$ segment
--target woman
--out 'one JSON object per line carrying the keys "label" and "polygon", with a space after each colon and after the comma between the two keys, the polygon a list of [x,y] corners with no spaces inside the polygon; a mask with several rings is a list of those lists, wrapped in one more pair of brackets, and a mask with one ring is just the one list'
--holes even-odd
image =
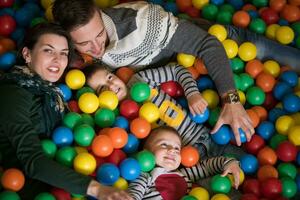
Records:
{"label": "woman", "polygon": [[60,124],[64,108],[62,97],[57,87],[53,84],[60,79],[67,66],[72,53],[71,42],[67,33],[60,26],[53,24],[40,24],[29,31],[24,41],[24,46],[20,52],[26,64],[23,66],[14,66],[10,72],[5,74],[0,77],[0,91],[1,95],[0,102],[0,149],[2,153],[3,167],[6,168],[17,167],[25,172],[26,180],[25,186],[19,193],[22,199],[33,199],[40,192],[48,189],[45,185],[49,185],[64,189],[69,192],[74,194],[89,195],[99,199],[130,199],[125,192],[120,192],[114,188],[101,185],[90,177],[80,174],[67,167],[63,166],[47,157],[43,152],[39,138],[44,135],[49,136],[54,128]]}

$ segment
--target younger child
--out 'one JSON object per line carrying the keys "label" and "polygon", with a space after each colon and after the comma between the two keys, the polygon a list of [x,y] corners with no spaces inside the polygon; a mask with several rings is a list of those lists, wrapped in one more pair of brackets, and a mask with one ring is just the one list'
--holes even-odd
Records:
{"label": "younger child", "polygon": [[144,145],[144,149],[148,150],[154,154],[157,166],[149,173],[143,173],[129,185],[128,192],[135,200],[152,199],[179,200],[190,191],[193,183],[200,179],[222,173],[222,176],[226,176],[228,173],[232,173],[234,177],[234,185],[236,189],[239,184],[239,175],[240,169],[238,163],[235,159],[223,157],[222,156],[210,158],[206,160],[202,160],[195,166],[188,168],[179,168],[181,161],[181,157],[180,153],[181,149],[181,139],[176,130],[171,127],[166,126],[162,126],[152,130],[150,134],[147,138]]}

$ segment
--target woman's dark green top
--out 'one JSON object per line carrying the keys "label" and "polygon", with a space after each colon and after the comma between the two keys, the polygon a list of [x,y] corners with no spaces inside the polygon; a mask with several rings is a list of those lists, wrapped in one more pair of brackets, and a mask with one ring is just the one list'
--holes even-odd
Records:
{"label": "woman's dark green top", "polygon": [[27,67],[16,66],[11,72],[0,76],[0,148],[2,155],[2,165],[4,168],[17,167],[23,170],[27,177],[38,180],[53,186],[64,189],[69,192],[75,194],[80,194],[85,195],[91,178],[80,174],[69,168],[58,163],[45,155],[40,142],[40,135],[50,136],[54,128],[60,124],[63,111],[63,106],[61,98],[57,88],[50,83],[41,79],[38,75],[33,74]]}

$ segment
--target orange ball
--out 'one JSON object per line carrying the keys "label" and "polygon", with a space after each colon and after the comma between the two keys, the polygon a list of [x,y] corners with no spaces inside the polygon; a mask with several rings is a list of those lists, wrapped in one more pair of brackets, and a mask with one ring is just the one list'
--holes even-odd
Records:
{"label": "orange ball", "polygon": [[191,74],[193,79],[195,80],[200,76],[200,72],[195,68],[193,66],[186,69],[191,73],[189,74]]}
{"label": "orange ball", "polygon": [[260,120],[259,116],[255,111],[251,109],[247,109],[246,111],[251,121],[254,128],[257,127],[260,122]]}
{"label": "orange ball", "polygon": [[104,128],[99,130],[97,135],[102,135],[100,134],[105,135],[109,133],[107,132],[111,129],[108,127]]}
{"label": "orange ball", "polygon": [[264,121],[266,120],[268,116],[268,112],[267,111],[264,107],[260,106],[253,106],[251,109],[255,111],[258,115],[260,119],[260,121]]}
{"label": "orange ball", "polygon": [[290,5],[299,6],[300,6],[300,0],[288,0],[288,2]]}
{"label": "orange ball", "polygon": [[247,11],[241,10],[236,12],[235,12],[232,18],[232,21],[235,26],[245,28],[249,25],[251,17],[250,19],[250,17]]}
{"label": "orange ball", "polygon": [[276,12],[280,12],[286,4],[288,2],[285,0],[270,0],[269,5],[269,7],[276,11]]}
{"label": "orange ball", "polygon": [[18,169],[14,168],[10,168],[10,169],[5,170],[3,174],[2,175],[1,179],[1,183],[4,189],[11,190],[16,192],[20,190],[21,190],[24,185],[25,181],[25,178],[23,172]]}
{"label": "orange ball", "polygon": [[189,8],[193,6],[192,4],[192,0],[176,0],[176,4],[179,10],[183,12],[184,12]]}
{"label": "orange ball", "polygon": [[288,21],[289,22],[294,22],[300,19],[300,10],[297,6],[291,5],[286,4],[283,8],[280,13],[281,17],[282,17]]}
{"label": "orange ball", "polygon": [[252,78],[256,78],[258,74],[262,72],[263,70],[263,63],[259,60],[255,59],[253,60],[252,60],[248,62],[247,63],[245,67],[246,74],[247,72]]}
{"label": "orange ball", "polygon": [[258,9],[252,4],[245,4],[242,8],[242,10],[246,11],[250,11],[251,10],[255,11]]}
{"label": "orange ball", "polygon": [[134,73],[134,70],[128,67],[122,67],[118,69],[117,68],[116,75],[119,78],[126,84],[130,79]]}
{"label": "orange ball", "polygon": [[113,145],[112,141],[109,136],[105,135],[99,135],[94,138],[94,139],[91,146],[92,151],[96,156],[103,157],[109,156],[113,151]]}
{"label": "orange ball", "polygon": [[277,156],[274,150],[271,148],[267,146],[265,147],[258,152],[257,157],[260,165],[273,165],[275,164],[277,160]]}
{"label": "orange ball", "polygon": [[5,51],[3,52],[0,52],[0,54],[1,54],[5,52],[7,51],[11,51],[16,49],[16,45],[14,41],[12,39],[8,38],[1,38],[0,41],[0,49],[2,49]]}
{"label": "orange ball", "polygon": [[263,181],[269,178],[278,178],[278,172],[276,168],[271,165],[263,165],[265,166],[261,166],[258,170],[257,175],[259,181]]}
{"label": "orange ball", "polygon": [[199,160],[200,157],[198,151],[195,147],[191,146],[186,146],[181,149],[181,164],[186,167],[191,167],[197,164]]}
{"label": "orange ball", "polygon": [[270,74],[263,72],[259,74],[256,78],[256,85],[260,87],[264,92],[271,92],[273,89],[275,85],[276,81],[274,77]]}
{"label": "orange ball", "polygon": [[116,149],[118,149],[124,147],[127,143],[128,139],[128,135],[126,131],[122,128],[118,127],[114,127],[110,129],[109,129],[107,134],[110,138],[112,142],[113,147]]}
{"label": "orange ball", "polygon": [[151,124],[146,120],[142,118],[135,118],[135,119],[131,121],[130,125],[130,129],[131,133],[135,135],[136,137],[140,139],[144,138],[148,136],[151,130]]}
{"label": "orange ball", "polygon": [[201,75],[205,75],[208,74],[207,68],[205,66],[202,60],[197,58],[196,59],[193,66]]}

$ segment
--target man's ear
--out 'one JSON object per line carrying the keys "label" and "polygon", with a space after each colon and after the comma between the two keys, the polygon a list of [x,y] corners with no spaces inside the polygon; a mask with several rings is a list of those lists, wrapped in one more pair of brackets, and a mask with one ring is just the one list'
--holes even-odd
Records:
{"label": "man's ear", "polygon": [[26,47],[25,46],[22,50],[22,55],[24,59],[27,64],[31,62],[31,54],[30,49],[29,49]]}

